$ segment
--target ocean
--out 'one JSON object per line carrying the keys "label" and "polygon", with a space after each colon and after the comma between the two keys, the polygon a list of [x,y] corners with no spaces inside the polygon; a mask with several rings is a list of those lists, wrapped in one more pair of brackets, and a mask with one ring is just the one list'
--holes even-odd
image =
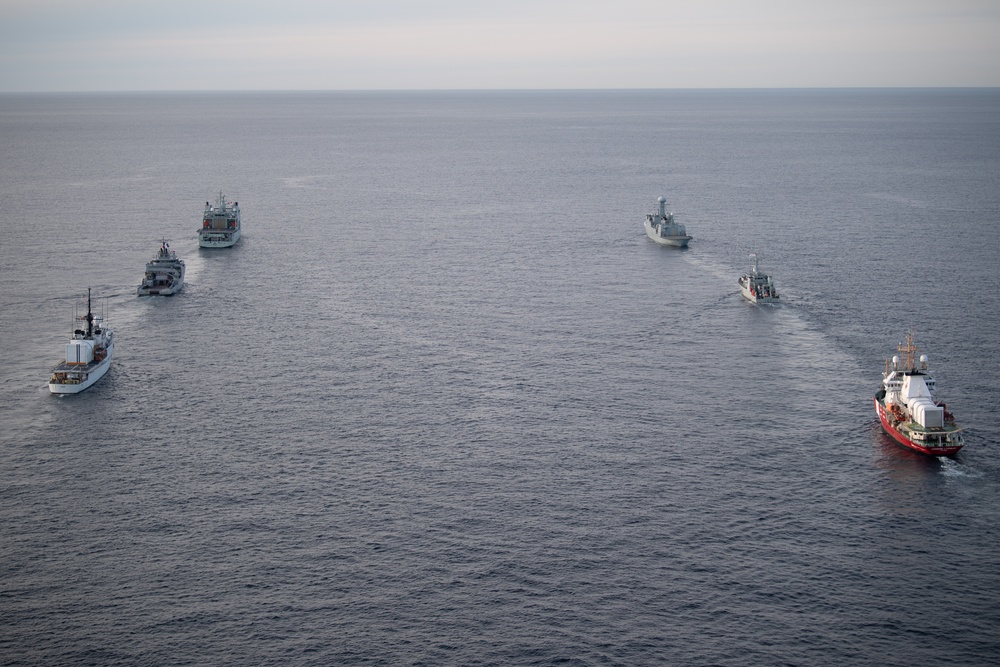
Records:
{"label": "ocean", "polygon": [[[1000,278],[1000,90],[994,89],[0,94],[0,415],[0,665],[1000,665]],[[936,371],[940,394],[966,429],[966,448],[939,460],[902,449],[881,431],[871,403],[885,363],[909,331]],[[52,397],[45,386],[90,287],[118,340],[110,372],[79,396]],[[243,239],[229,251],[197,248],[202,208],[221,191],[243,209]],[[187,264],[186,286],[177,296],[137,298],[135,288],[163,237]],[[694,239],[687,251],[660,247],[646,239],[642,223],[660,195]],[[736,281],[756,251],[783,297],[780,306],[753,306],[740,298]]]}

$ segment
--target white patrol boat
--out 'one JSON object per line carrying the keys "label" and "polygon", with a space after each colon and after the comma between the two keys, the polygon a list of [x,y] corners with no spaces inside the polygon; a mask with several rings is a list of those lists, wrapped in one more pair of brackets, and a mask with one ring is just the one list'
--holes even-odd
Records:
{"label": "white patrol boat", "polygon": [[81,392],[96,383],[109,369],[113,352],[114,342],[113,332],[104,325],[104,315],[95,315],[92,310],[90,289],[88,287],[87,310],[86,316],[74,316],[74,322],[86,322],[86,328],[74,328],[72,336],[65,349],[65,360],[53,369],[48,385],[50,392],[54,394],[73,394]]}
{"label": "white patrol boat", "polygon": [[751,262],[751,271],[738,279],[742,296],[752,303],[774,303],[779,301],[779,296],[776,290],[771,276],[759,270],[759,256],[753,252],[750,256]]}

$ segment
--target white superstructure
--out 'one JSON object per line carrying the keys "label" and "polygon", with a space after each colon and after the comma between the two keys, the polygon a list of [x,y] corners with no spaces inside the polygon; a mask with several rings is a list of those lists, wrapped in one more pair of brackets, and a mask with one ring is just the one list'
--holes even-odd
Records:
{"label": "white superstructure", "polygon": [[759,256],[753,252],[750,256],[751,262],[751,271],[737,279],[742,296],[752,303],[773,303],[779,301],[779,296],[774,286],[772,277],[759,269]]}
{"label": "white superstructure", "polygon": [[684,225],[675,221],[673,213],[667,212],[665,207],[666,201],[665,197],[661,196],[657,200],[659,205],[657,214],[647,214],[644,226],[648,237],[655,242],[661,245],[677,247],[686,247],[692,238],[687,232]]}

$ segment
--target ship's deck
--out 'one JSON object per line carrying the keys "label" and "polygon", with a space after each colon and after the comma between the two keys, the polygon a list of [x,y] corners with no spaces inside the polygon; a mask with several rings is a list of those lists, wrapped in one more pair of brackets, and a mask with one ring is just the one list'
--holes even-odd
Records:
{"label": "ship's deck", "polygon": [[61,363],[52,369],[52,373],[65,372],[91,372],[107,360],[106,358],[100,361],[93,361],[85,364],[64,362]]}
{"label": "ship's deck", "polygon": [[955,423],[947,424],[943,427],[925,427],[916,422],[908,421],[900,425],[908,431],[915,434],[936,435],[956,433],[963,429]]}

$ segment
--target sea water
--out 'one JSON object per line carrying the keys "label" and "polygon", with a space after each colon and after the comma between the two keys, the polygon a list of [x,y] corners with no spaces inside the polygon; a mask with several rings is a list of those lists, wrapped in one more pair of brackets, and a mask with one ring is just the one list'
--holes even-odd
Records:
{"label": "sea water", "polygon": [[[0,415],[0,663],[7,665],[657,664],[966,665],[1000,662],[1000,379],[1000,240],[1000,90],[911,90],[96,94],[0,95]],[[939,394],[966,428],[967,447],[954,458],[935,459],[904,450],[881,432],[871,402],[885,362],[909,330],[938,373]],[[52,397],[45,386],[89,286],[107,307],[117,343],[111,371],[80,396]],[[204,205],[222,192],[243,209],[243,239],[230,250],[199,250],[196,235]],[[176,297],[136,298],[135,287],[163,237],[187,264],[186,286]],[[642,222],[661,196],[694,238],[688,250],[662,248],[645,239]],[[740,299],[736,280],[757,252],[782,297],[779,307],[753,306]]]}

